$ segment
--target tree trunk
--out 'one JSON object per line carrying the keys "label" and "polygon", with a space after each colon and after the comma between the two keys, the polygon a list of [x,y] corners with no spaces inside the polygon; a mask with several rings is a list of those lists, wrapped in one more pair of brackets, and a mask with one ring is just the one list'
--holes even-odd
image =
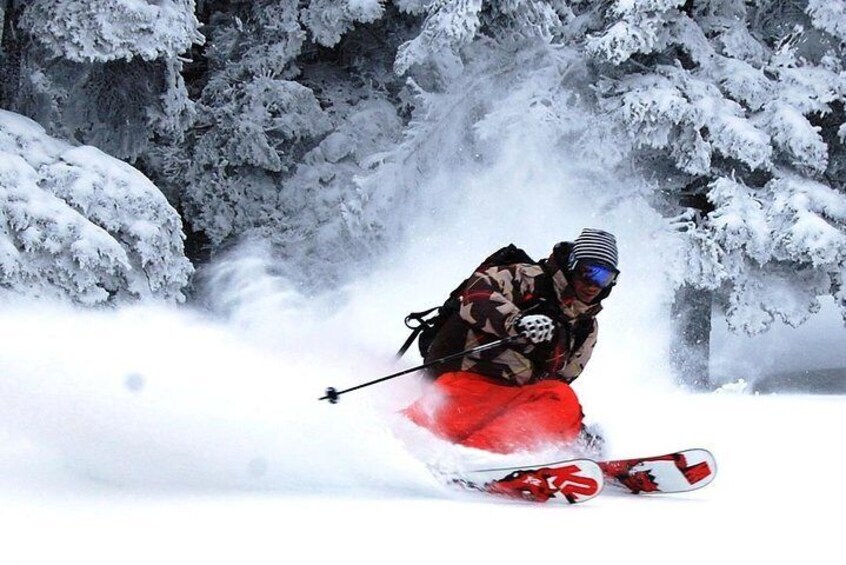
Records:
{"label": "tree trunk", "polygon": [[678,383],[684,386],[700,390],[708,389],[711,385],[709,375],[711,316],[713,297],[712,291],[700,289],[686,285],[677,290],[672,310],[672,341],[670,351],[671,365]]}
{"label": "tree trunk", "polygon": [[14,20],[16,16],[12,0],[0,0],[0,78],[0,108],[8,109],[16,91],[20,72],[20,47],[15,37]]}

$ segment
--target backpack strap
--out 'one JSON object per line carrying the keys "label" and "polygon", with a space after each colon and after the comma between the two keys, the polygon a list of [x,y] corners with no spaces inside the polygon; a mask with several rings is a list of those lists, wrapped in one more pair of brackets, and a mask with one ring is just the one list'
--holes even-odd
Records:
{"label": "backpack strap", "polygon": [[396,354],[398,358],[403,356],[421,332],[432,325],[433,321],[438,315],[427,318],[432,313],[438,311],[441,307],[434,307],[427,310],[419,312],[414,312],[407,315],[404,322],[407,327],[413,331]]}

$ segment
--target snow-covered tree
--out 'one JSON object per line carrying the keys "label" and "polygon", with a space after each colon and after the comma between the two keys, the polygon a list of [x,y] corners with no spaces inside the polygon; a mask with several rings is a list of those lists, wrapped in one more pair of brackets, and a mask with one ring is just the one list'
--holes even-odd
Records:
{"label": "snow-covered tree", "polygon": [[843,155],[844,95],[842,28],[846,23],[842,2],[712,0],[629,2],[620,0],[606,5],[585,32],[587,50],[604,78],[599,82],[602,107],[619,121],[644,167],[673,180],[662,187],[661,209],[679,212],[679,224],[686,236],[689,267],[682,280],[691,286],[713,292],[726,311],[730,327],[752,333],[766,330],[776,318],[796,326],[819,308],[817,296],[842,293],[839,286],[846,257],[846,224],[839,210],[846,205],[846,189],[841,172]]}
{"label": "snow-covered tree", "polygon": [[298,3],[276,0],[211,5],[207,29],[209,44],[204,54],[208,69],[199,98],[197,120],[185,142],[158,148],[152,156],[160,172],[154,176],[173,201],[178,204],[192,230],[200,232],[214,249],[233,237],[256,234],[272,239],[278,251],[300,267],[293,270],[332,277],[344,268],[339,256],[354,256],[370,235],[359,216],[363,196],[354,179],[365,171],[372,156],[386,150],[399,140],[402,124],[398,114],[395,92],[400,82],[389,70],[395,49],[386,48],[396,31],[378,21],[385,9],[382,2],[322,0]]}
{"label": "snow-covered tree", "polygon": [[154,297],[181,301],[193,269],[184,255],[180,218],[158,189],[138,171],[90,146],[75,146],[48,136],[40,125],[16,114],[0,110],[0,288],[25,295],[62,297],[87,305],[110,303],[146,297]]}
{"label": "snow-covered tree", "polygon": [[171,57],[187,51],[194,42],[203,41],[197,29],[199,24],[194,14],[195,0],[137,0],[128,2],[119,0],[87,0],[83,2],[70,0],[29,0],[26,4],[19,25],[56,56],[76,62],[130,60],[137,57],[147,61]]}
{"label": "snow-covered tree", "polygon": [[548,43],[561,32],[564,23],[573,18],[573,13],[564,2],[545,0],[519,0],[497,1],[473,0],[438,0],[427,2],[397,2],[401,10],[416,14],[426,14],[419,34],[401,45],[397,53],[395,64],[396,72],[403,74],[416,65],[434,65],[445,69],[461,67],[460,50],[482,35],[490,36],[497,43],[506,45],[528,39],[540,39]]}
{"label": "snow-covered tree", "polygon": [[356,23],[373,23],[384,15],[384,0],[310,0],[300,11],[299,18],[311,35],[316,43],[328,47],[333,47],[341,41],[342,36],[352,29]]}
{"label": "snow-covered tree", "polygon": [[189,100],[181,73],[183,64],[180,56],[202,40],[193,0],[123,1],[30,0],[19,4],[7,18],[7,27],[13,37],[4,42],[4,68],[12,79],[4,86],[3,103],[6,108],[36,119],[52,134],[96,146],[119,158],[136,160],[155,138],[171,139],[180,137],[193,118],[193,103]]}

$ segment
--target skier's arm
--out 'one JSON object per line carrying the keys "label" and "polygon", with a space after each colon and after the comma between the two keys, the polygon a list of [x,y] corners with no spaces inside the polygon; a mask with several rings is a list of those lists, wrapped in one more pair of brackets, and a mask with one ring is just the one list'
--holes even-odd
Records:
{"label": "skier's arm", "polygon": [[469,325],[479,331],[501,338],[517,335],[514,323],[521,313],[520,308],[514,303],[534,289],[534,269],[541,273],[539,268],[528,265],[514,265],[506,267],[494,267],[476,273],[469,279],[461,296],[460,317]]}

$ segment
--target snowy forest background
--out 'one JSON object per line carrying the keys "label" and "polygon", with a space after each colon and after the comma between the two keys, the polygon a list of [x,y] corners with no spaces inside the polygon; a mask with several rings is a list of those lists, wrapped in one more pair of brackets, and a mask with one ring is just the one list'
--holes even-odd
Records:
{"label": "snowy forest background", "polygon": [[[430,252],[437,257],[466,242],[441,242],[426,230],[449,216],[460,221],[462,206],[488,212],[510,242],[516,214],[547,206],[538,188],[565,185],[567,214],[584,209],[584,223],[557,227],[520,219],[522,230],[557,240],[574,236],[583,225],[643,225],[649,241],[621,241],[623,277],[644,261],[677,291],[672,309],[680,336],[677,368],[690,384],[706,385],[711,311],[734,331],[758,335],[780,322],[799,327],[831,299],[846,321],[846,3],[840,0],[774,1],[361,0],[255,1],[133,0],[1,0],[0,99],[0,295],[65,300],[88,307],[121,305],[151,298],[179,303],[214,300],[202,291],[206,266],[235,249],[258,242],[273,255],[272,270],[306,296],[322,296],[389,261],[399,241],[431,238]],[[659,257],[641,259],[647,249],[660,249]]]}

